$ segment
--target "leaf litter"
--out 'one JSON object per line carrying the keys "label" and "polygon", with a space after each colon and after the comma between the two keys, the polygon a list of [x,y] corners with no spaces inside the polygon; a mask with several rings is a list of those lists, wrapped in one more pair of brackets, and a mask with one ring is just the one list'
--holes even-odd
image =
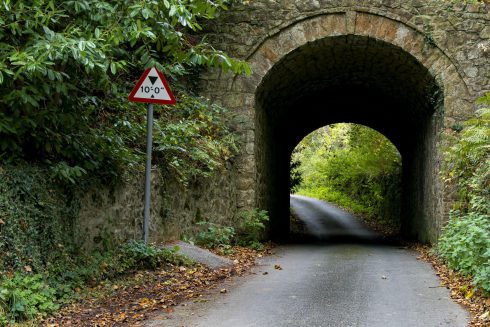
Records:
{"label": "leaf litter", "polygon": [[470,279],[451,269],[450,270],[439,257],[435,255],[431,247],[424,245],[412,245],[412,247],[421,254],[416,259],[431,263],[441,281],[441,286],[447,288],[450,292],[451,298],[457,303],[467,308],[470,313],[470,320],[468,327],[490,327],[490,298],[475,288]]}
{"label": "leaf litter", "polygon": [[271,253],[272,244],[268,244],[262,251],[258,251],[243,247],[235,246],[224,252],[220,247],[211,251],[219,255],[224,255],[233,261],[232,267],[213,270],[203,265],[199,264],[189,267],[171,265],[154,271],[137,271],[122,279],[103,282],[87,291],[82,295],[80,300],[64,307],[55,315],[41,321],[41,325],[49,327],[80,326],[141,326],[145,320],[153,316],[155,311],[170,313],[174,312],[174,307],[187,300],[201,301],[203,292],[209,289],[217,287],[223,280],[233,276],[240,276],[250,271],[255,264],[255,259]]}

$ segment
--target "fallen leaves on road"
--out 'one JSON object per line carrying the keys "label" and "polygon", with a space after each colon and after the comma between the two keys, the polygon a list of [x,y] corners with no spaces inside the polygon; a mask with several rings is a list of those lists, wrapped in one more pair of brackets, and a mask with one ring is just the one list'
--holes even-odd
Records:
{"label": "fallen leaves on road", "polygon": [[433,254],[429,246],[415,245],[412,247],[420,253],[419,259],[431,263],[440,279],[443,286],[450,290],[451,298],[456,302],[468,308],[470,312],[471,316],[469,327],[486,327],[490,326],[490,298],[484,296],[481,292],[476,290],[469,279],[454,271],[448,268],[437,256]]}
{"label": "fallen leaves on road", "polygon": [[[170,313],[174,311],[173,307],[184,301],[192,299],[199,301],[204,290],[217,286],[219,282],[233,275],[241,275],[248,271],[255,263],[256,258],[270,251],[270,246],[265,250],[261,252],[241,247],[233,247],[231,254],[227,255],[234,263],[233,267],[213,270],[201,265],[191,267],[171,266],[164,270],[146,271],[136,272],[130,276],[117,281],[102,283],[94,288],[89,292],[90,296],[86,296],[78,302],[63,308],[56,316],[49,318],[42,322],[46,326],[54,327],[65,326],[141,326],[142,322],[151,316],[154,311]],[[226,289],[222,289],[220,293],[226,293]],[[98,293],[102,295],[93,296]],[[215,250],[218,254],[220,250]]]}
{"label": "fallen leaves on road", "polygon": [[282,267],[280,265],[276,264],[274,265],[274,269],[278,270],[282,270]]}

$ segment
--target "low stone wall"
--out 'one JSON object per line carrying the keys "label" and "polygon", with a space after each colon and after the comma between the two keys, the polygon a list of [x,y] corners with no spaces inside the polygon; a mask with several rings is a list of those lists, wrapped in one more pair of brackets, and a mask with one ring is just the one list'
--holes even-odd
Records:
{"label": "low stone wall", "polygon": [[[160,242],[180,239],[184,235],[191,235],[197,231],[196,222],[205,220],[226,225],[233,224],[236,208],[236,188],[234,183],[236,171],[229,164],[227,169],[217,173],[214,177],[197,181],[185,188],[175,178],[155,168],[152,173],[150,236],[150,242]],[[81,197],[79,214],[74,223],[75,237],[75,242],[85,250],[96,248],[110,247],[132,239],[142,239],[143,221],[144,186],[144,174],[141,173],[114,187],[98,188],[91,189]]]}

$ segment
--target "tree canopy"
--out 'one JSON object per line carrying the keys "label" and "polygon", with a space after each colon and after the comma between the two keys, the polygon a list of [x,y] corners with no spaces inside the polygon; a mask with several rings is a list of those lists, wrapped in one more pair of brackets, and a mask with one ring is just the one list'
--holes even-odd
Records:
{"label": "tree canopy", "polygon": [[341,123],[321,128],[305,137],[296,148],[292,157],[293,166],[292,173],[296,180],[295,192],[333,202],[369,217],[388,222],[398,221],[400,188],[401,157],[395,146],[385,137],[373,129],[361,125]]}
{"label": "tree canopy", "polygon": [[[184,157],[214,155],[209,149],[216,149],[217,135],[227,134],[216,110],[193,94],[190,81],[198,73],[199,67],[208,66],[240,73],[250,73],[248,66],[213,48],[199,33],[204,22],[214,18],[231,3],[226,0],[209,1],[205,0],[146,0],[142,1],[112,0],[54,1],[50,0],[18,1],[3,0],[0,9],[0,144],[2,159],[6,161],[24,160],[42,162],[52,165],[54,174],[62,178],[74,178],[88,171],[97,171],[105,167],[126,166],[137,163],[140,150],[144,111],[143,106],[127,103],[126,96],[145,67],[155,66],[171,79],[173,91],[179,93],[180,108],[199,107],[200,122],[195,122],[196,115],[188,110],[165,112],[160,115],[171,125],[157,123],[156,141],[160,150],[175,151],[167,161],[171,162]],[[175,150],[176,142],[168,138],[180,136],[194,144]],[[164,136],[164,129],[172,129],[173,136]]]}

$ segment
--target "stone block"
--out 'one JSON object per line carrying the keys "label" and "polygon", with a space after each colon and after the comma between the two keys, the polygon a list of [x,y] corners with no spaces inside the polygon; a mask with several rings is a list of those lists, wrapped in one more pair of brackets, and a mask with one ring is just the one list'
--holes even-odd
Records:
{"label": "stone block", "polygon": [[307,21],[304,25],[304,36],[306,41],[309,42],[315,41],[322,37],[326,36],[323,29],[322,28],[321,21],[323,17],[320,17],[320,18]]}
{"label": "stone block", "polygon": [[487,27],[484,27],[482,31],[480,33],[480,38],[485,39],[490,39],[490,26],[485,26]]}
{"label": "stone block", "polygon": [[254,189],[255,185],[255,180],[251,178],[239,178],[238,182],[237,183],[237,189],[241,191],[251,190]]}
{"label": "stone block", "polygon": [[324,16],[320,22],[321,26],[326,34],[327,35],[333,36],[346,34],[345,14],[334,14],[330,15]]}

